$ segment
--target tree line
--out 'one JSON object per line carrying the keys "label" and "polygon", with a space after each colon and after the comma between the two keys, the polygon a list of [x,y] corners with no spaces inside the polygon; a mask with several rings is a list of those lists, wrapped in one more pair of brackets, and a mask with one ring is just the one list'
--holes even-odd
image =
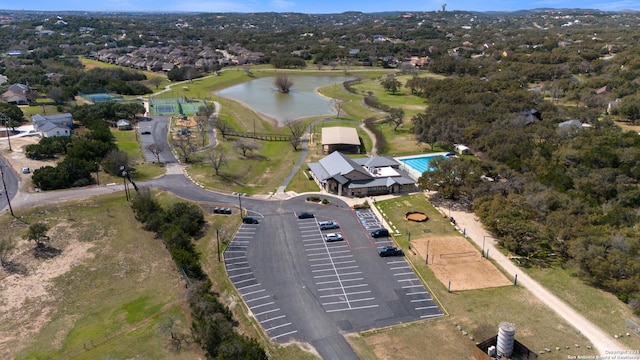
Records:
{"label": "tree line", "polygon": [[[412,84],[429,102],[426,112],[413,117],[412,121],[417,140],[453,151],[453,144],[466,144],[476,151],[477,158],[445,158],[433,160],[434,171],[424,173],[418,182],[421,189],[437,190],[442,197],[468,202],[487,229],[497,236],[498,243],[510,252],[520,257],[524,265],[548,266],[556,264],[573,268],[585,281],[613,293],[631,305],[636,312],[640,311],[640,264],[637,260],[640,254],[639,217],[637,209],[640,204],[640,136],[634,132],[623,132],[608,118],[593,119],[588,109],[578,109],[543,101],[541,96],[511,81],[483,81],[479,79],[463,77],[445,80],[421,79],[419,85]],[[571,115],[579,116],[590,127],[574,126],[562,128],[557,125]],[[532,117],[534,107],[539,116]]]}
{"label": "tree line", "polygon": [[[219,301],[218,296],[211,288],[211,281],[201,267],[200,262],[201,254],[196,250],[193,239],[203,236],[206,222],[202,210],[197,205],[184,202],[177,202],[165,208],[153,196],[149,190],[145,188],[138,192],[131,204],[136,219],[142,223],[145,230],[154,232],[165,244],[178,268],[182,271],[189,286],[189,305],[191,309],[191,338],[207,353],[207,358],[220,360],[227,359],[266,360],[267,356],[264,350],[256,340],[240,334],[234,328],[238,326],[229,308]],[[172,342],[186,341],[186,337],[172,334]]]}

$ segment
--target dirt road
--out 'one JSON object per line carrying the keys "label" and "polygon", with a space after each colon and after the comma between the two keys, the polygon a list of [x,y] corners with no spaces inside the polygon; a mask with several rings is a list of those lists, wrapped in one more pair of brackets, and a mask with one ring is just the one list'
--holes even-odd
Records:
{"label": "dirt road", "polygon": [[[494,260],[513,278],[517,273],[517,285],[521,286],[527,289],[535,296],[557,313],[557,314],[583,334],[599,352],[603,356],[608,352],[619,350],[628,350],[626,347],[619,343],[610,335],[606,333],[575,310],[526,274],[504,255],[498,251],[494,245],[494,241],[490,234],[484,229],[479,221],[476,221],[473,213],[469,212],[451,210],[451,216],[455,219],[458,226],[465,231],[467,236],[471,239],[482,249],[484,241],[484,250],[488,251],[489,257]],[[439,209],[445,214],[450,209]]]}

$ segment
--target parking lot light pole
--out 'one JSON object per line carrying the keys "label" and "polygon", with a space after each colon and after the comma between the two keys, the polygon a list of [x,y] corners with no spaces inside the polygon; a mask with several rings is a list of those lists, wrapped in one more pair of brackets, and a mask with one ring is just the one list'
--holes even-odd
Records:
{"label": "parking lot light pole", "polygon": [[240,217],[242,220],[243,216],[243,213],[241,201],[241,193],[238,193],[238,197],[240,210]]}
{"label": "parking lot light pole", "polygon": [[429,248],[430,238],[427,242],[426,257],[426,265],[430,264],[429,263],[428,259],[429,257]]}

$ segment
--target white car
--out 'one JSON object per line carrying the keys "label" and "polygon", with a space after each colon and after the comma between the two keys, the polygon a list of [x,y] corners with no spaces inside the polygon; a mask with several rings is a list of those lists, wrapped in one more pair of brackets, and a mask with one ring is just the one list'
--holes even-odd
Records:
{"label": "white car", "polygon": [[318,224],[321,230],[324,230],[335,229],[339,228],[339,226],[337,222],[333,221],[322,221]]}
{"label": "white car", "polygon": [[341,234],[337,233],[330,233],[325,235],[325,241],[328,242],[339,241],[344,240],[343,236]]}

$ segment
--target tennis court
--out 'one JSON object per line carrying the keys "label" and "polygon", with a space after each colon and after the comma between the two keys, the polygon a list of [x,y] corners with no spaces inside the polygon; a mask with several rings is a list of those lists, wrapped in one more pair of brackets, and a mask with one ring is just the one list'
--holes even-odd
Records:
{"label": "tennis court", "polygon": [[96,103],[109,102],[116,101],[120,101],[124,98],[122,96],[115,93],[105,92],[80,92],[78,95],[95,104]]}

